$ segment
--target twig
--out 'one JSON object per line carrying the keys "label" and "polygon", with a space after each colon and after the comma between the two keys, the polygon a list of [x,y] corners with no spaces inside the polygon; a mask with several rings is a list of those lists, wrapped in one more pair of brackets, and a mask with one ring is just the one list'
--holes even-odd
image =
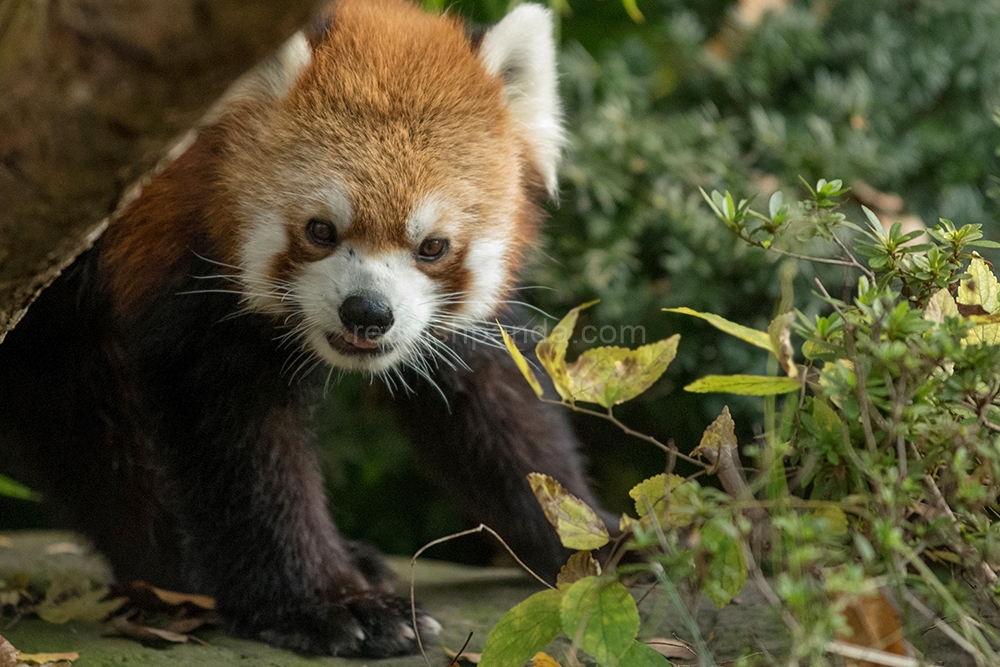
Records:
{"label": "twig", "polygon": [[975,647],[940,618],[931,610],[926,607],[923,603],[910,592],[904,588],[903,594],[909,604],[913,607],[920,613],[932,621],[937,628],[965,651],[971,655],[975,655],[978,651]]}
{"label": "twig", "polygon": [[418,550],[411,559],[410,567],[411,571],[410,582],[411,619],[419,650],[427,667],[431,667],[422,642],[417,616],[415,598],[415,569],[417,558],[428,549],[439,544],[461,537],[486,531],[500,542],[505,549],[523,569],[549,589],[555,588],[542,578],[524,563],[496,531],[484,524],[480,524],[476,527],[438,538],[426,544]]}
{"label": "twig", "polygon": [[[670,454],[671,448],[653,437],[630,428],[613,416],[609,408],[608,412],[604,413],[580,407],[573,403],[552,399],[540,398],[542,402],[566,407],[578,413],[600,418],[610,422],[619,428],[626,434],[650,443]],[[707,464],[694,458],[681,453],[675,447],[673,451],[676,457],[703,468],[708,468]]]}
{"label": "twig", "polygon": [[[770,250],[778,254],[792,258],[812,262],[850,267],[856,267],[858,263],[835,258],[826,258],[803,255],[771,246],[765,250]],[[753,243],[759,247],[764,247],[759,243]]]}
{"label": "twig", "polygon": [[837,640],[830,640],[825,647],[828,651],[844,657],[886,667],[919,667],[920,663],[914,658],[895,654],[873,648],[860,646]]}
{"label": "twig", "polygon": [[844,242],[835,235],[837,234],[831,234],[834,241],[843,251],[849,259],[847,264],[860,270],[869,280],[873,285],[878,281],[873,271],[859,263]]}

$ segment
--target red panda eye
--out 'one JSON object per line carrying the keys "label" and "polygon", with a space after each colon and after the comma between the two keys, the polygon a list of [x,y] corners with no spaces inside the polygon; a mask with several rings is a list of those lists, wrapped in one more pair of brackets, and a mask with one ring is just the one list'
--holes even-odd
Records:
{"label": "red panda eye", "polygon": [[444,239],[434,238],[427,238],[421,245],[418,252],[419,258],[424,261],[433,261],[439,259],[444,253],[448,246],[448,241]]}
{"label": "red panda eye", "polygon": [[310,240],[317,245],[324,246],[334,246],[337,242],[337,234],[336,229],[332,222],[319,218],[312,218],[307,223],[306,230]]}

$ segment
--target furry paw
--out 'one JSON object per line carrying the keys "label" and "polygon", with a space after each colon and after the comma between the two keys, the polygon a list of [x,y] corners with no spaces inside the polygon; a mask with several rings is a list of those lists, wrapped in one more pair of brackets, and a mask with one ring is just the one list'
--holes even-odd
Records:
{"label": "furry paw", "polygon": [[[417,652],[417,644],[409,600],[374,590],[354,592],[324,609],[322,614],[297,620],[284,617],[279,627],[262,630],[257,636],[272,645],[307,653],[354,657],[381,658]],[[424,642],[441,631],[438,622],[418,609],[416,617],[418,629]]]}
{"label": "furry paw", "polygon": [[392,593],[394,574],[385,563],[383,554],[373,546],[365,542],[357,540],[345,540],[344,545],[354,566],[364,577],[370,586],[384,593]]}

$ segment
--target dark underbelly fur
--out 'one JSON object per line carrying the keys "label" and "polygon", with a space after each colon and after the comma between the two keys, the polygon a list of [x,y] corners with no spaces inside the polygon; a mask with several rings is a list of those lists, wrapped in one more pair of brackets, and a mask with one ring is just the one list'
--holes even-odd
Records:
{"label": "dark underbelly fur", "polygon": [[[306,652],[380,657],[414,650],[408,602],[392,595],[376,552],[341,537],[330,519],[310,426],[326,369],[289,383],[286,362],[294,351],[275,340],[285,332],[264,316],[238,313],[238,295],[230,293],[182,294],[190,290],[233,287],[187,277],[178,279],[147,312],[128,324],[116,323],[97,271],[99,246],[80,257],[42,296],[0,347],[0,459],[4,471],[35,486],[65,523],[86,533],[109,559],[120,582],[141,578],[158,586],[204,593],[215,597],[229,631]],[[588,502],[595,502],[584,480],[576,442],[561,411],[538,402],[504,352],[479,345],[458,350],[473,371],[439,368],[434,378],[449,401],[415,377],[407,379],[415,393],[395,398],[400,422],[423,462],[461,492],[473,516],[499,531],[525,562],[551,579],[566,555],[532,496],[524,475],[534,470],[549,473]],[[195,263],[187,275],[215,271]]]}

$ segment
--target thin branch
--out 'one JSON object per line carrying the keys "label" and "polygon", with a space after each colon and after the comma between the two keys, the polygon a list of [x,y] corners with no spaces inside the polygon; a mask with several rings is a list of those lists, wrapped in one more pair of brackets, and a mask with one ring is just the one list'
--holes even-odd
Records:
{"label": "thin branch", "polygon": [[653,444],[670,455],[672,451],[675,456],[690,463],[708,469],[708,464],[681,453],[668,445],[664,444],[652,436],[633,430],[613,416],[609,408],[608,412],[604,413],[577,406],[576,404],[552,399],[540,398],[542,402],[566,407],[578,413],[600,418],[610,422],[619,428],[626,434]]}
{"label": "thin branch", "polygon": [[831,234],[834,241],[841,249],[849,259],[848,264],[860,270],[869,280],[873,285],[877,282],[877,278],[872,270],[864,266],[859,262],[857,260],[843,241],[836,236],[836,234]]}
{"label": "thin branch", "polygon": [[484,524],[479,524],[477,527],[447,535],[427,543],[416,552],[411,559],[410,568],[410,589],[411,619],[419,650],[427,667],[431,667],[420,634],[419,624],[417,622],[417,616],[415,598],[415,569],[417,558],[431,547],[461,537],[486,531],[500,542],[505,549],[524,570],[549,589],[555,588],[525,564],[497,532]]}

